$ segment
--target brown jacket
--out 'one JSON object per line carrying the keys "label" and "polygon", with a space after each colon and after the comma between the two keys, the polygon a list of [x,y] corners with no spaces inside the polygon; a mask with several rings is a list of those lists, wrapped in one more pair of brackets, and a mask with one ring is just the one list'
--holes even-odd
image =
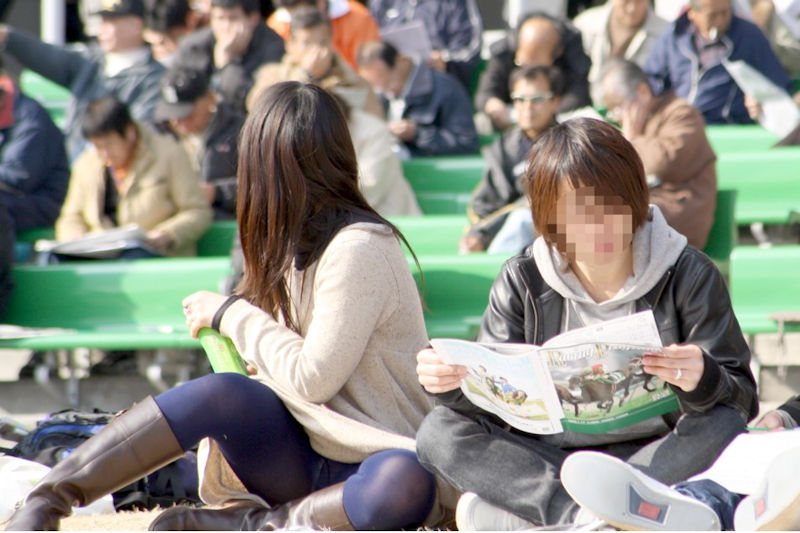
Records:
{"label": "brown jacket", "polygon": [[701,249],[705,246],[714,216],[717,185],[715,165],[716,157],[705,134],[705,124],[702,114],[692,106],[672,93],[667,93],[661,96],[646,124],[642,135],[629,139],[641,157],[646,173],[659,179],[662,185],[650,188],[650,203],[658,206],[671,226],[688,238],[689,244]]}
{"label": "brown jacket", "polygon": [[[137,124],[140,137],[135,158],[126,181],[130,185],[120,193],[117,211],[118,226],[137,224],[143,231],[164,230],[174,239],[167,255],[194,255],[196,242],[212,222],[212,212],[201,186],[199,176],[194,172],[184,149],[169,137],[157,134],[146,127]],[[89,233],[113,228],[114,224],[103,212],[106,185],[105,165],[93,148],[88,148],[75,161],[66,198],[55,227],[56,239],[60,241],[74,239]]]}

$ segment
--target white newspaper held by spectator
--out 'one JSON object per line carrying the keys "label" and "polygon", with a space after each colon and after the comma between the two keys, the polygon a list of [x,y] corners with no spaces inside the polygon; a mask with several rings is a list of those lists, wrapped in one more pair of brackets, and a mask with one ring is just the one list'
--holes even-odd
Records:
{"label": "white newspaper held by spectator", "polygon": [[773,0],[776,12],[776,13],[786,25],[795,39],[800,40],[800,0]]}
{"label": "white newspaper held by spectator", "polygon": [[423,22],[416,20],[405,24],[388,28],[382,28],[380,34],[382,40],[392,45],[401,53],[407,56],[423,61],[427,60],[430,56],[433,49],[428,35]]}
{"label": "white newspaper held by spectator", "polygon": [[754,68],[742,60],[734,61],[723,60],[723,64],[737,84],[745,94],[754,98],[761,104],[762,112],[758,118],[758,122],[766,129],[782,138],[789,134],[800,122],[800,110],[789,94],[782,88],[777,86]]}

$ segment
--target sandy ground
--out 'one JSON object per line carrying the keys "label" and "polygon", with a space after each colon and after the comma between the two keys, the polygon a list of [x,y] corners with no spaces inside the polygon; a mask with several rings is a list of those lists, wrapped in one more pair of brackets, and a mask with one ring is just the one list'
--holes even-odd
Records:
{"label": "sandy ground", "polygon": [[160,510],[145,512],[124,512],[112,514],[105,514],[85,516],[72,516],[66,519],[61,522],[61,529],[65,531],[146,531],[150,522],[156,518],[161,511]]}

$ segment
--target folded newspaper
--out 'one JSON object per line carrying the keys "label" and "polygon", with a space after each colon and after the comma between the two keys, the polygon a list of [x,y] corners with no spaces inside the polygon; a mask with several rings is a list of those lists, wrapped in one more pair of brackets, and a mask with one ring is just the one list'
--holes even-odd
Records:
{"label": "folded newspaper", "polygon": [[51,241],[43,240],[37,241],[35,248],[37,252],[49,252],[78,257],[101,259],[113,259],[118,257],[126,250],[141,247],[156,253],[147,244],[146,234],[136,224],[132,224],[112,229],[88,234],[82,237],[67,241]]}
{"label": "folded newspaper", "polygon": [[646,311],[567,332],[553,338],[541,346],[507,343],[479,343],[453,339],[433,339],[430,343],[445,363],[467,366],[468,373],[460,386],[466,397],[474,404],[498,416],[512,426],[526,432],[540,434],[555,434],[566,430],[583,433],[601,433],[628,426],[677,409],[677,397],[664,381],[643,371],[642,356],[649,353],[661,353],[662,346],[652,311]]}

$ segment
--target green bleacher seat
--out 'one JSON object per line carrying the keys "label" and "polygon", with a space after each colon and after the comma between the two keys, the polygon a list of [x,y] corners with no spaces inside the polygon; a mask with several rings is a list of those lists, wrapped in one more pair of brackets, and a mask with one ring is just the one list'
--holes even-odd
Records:
{"label": "green bleacher seat", "polygon": [[713,225],[709,232],[707,243],[703,251],[712,259],[725,278],[729,279],[730,261],[730,256],[737,243],[738,235],[735,218],[735,209],[737,192],[732,190],[717,190],[716,205]]}
{"label": "green bleacher seat", "polygon": [[733,307],[741,327],[747,335],[778,332],[777,322],[769,318],[772,313],[800,310],[800,245],[784,245],[765,248],[750,246],[741,246],[734,249],[731,257],[730,276],[730,288]]}
{"label": "green bleacher seat", "polygon": [[70,91],[66,88],[53,82],[37,73],[26,69],[21,72],[20,79],[20,87],[23,93],[37,100],[46,109],[57,126],[63,127],[65,114],[71,95]]}
{"label": "green bleacher seat", "polygon": [[220,282],[230,273],[230,259],[226,257],[214,258],[166,258],[126,261],[83,261],[43,266],[17,265],[12,272],[15,283],[3,322],[33,328],[62,328],[70,331],[58,334],[18,339],[0,339],[0,348],[21,348],[37,350],[71,349],[80,347],[111,350],[196,347],[200,344],[188,334],[180,302],[184,297],[198,290],[218,291]]}
{"label": "green bleacher seat", "polygon": [[215,221],[197,242],[197,257],[203,257],[224,256],[229,258],[237,228],[237,222],[234,220],[226,220],[222,221]]}
{"label": "green bleacher seat", "polygon": [[791,214],[800,210],[800,148],[788,148],[761,153],[743,153],[721,154],[717,162],[718,188],[738,190],[736,205],[736,220],[738,225],[747,225],[754,222],[762,222],[770,224],[785,224],[789,222]]}
{"label": "green bleacher seat", "polygon": [[[507,258],[500,255],[473,254],[466,256],[419,256],[424,278],[424,286],[422,293],[425,306],[425,319],[429,338],[446,337],[472,340],[476,337],[483,313],[488,303],[488,298],[491,287],[502,265]],[[416,268],[410,260],[412,271]]]}
{"label": "green bleacher seat", "polygon": [[707,125],[706,134],[713,149],[718,155],[723,154],[745,152],[757,152],[768,151],[780,139],[775,135],[757,124],[739,125]]}

